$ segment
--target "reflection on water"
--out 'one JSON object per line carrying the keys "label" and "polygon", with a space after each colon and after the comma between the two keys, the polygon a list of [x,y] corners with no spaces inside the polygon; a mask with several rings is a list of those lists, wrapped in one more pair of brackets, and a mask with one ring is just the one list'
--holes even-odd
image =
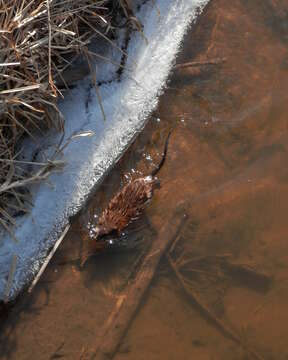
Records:
{"label": "reflection on water", "polygon": [[[2,356],[13,359],[53,359],[61,357],[69,359],[84,358],[97,339],[101,329],[137,263],[139,255],[157,235],[158,230],[179,201],[184,200],[189,219],[183,228],[172,255],[187,286],[206,309],[240,339],[241,346],[215,324],[184,291],[180,281],[164,258],[140,309],[121,344],[114,359],[185,359],[236,360],[253,358],[252,349],[258,354],[258,358],[283,360],[288,358],[287,332],[288,328],[288,228],[287,224],[288,204],[287,127],[288,95],[288,51],[288,6],[285,0],[262,0],[244,1],[212,0],[199,21],[187,35],[177,64],[193,63],[185,67],[176,67],[158,108],[146,128],[96,194],[88,211],[75,220],[73,228],[31,297],[24,297],[8,315],[1,334]],[[77,260],[81,246],[79,224],[87,222],[90,214],[104,206],[132,169],[148,174],[159,157],[169,127],[174,127],[166,162],[159,175],[162,185],[144,216],[130,232],[131,242],[136,245],[122,251],[114,249],[91,258],[83,270],[79,269]]]}

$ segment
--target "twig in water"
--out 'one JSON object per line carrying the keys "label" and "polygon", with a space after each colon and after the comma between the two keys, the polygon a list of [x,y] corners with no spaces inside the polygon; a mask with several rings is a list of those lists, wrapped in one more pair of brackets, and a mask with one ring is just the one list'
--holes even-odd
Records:
{"label": "twig in water", "polygon": [[53,256],[60,245],[65,236],[68,231],[70,227],[70,223],[69,225],[67,225],[62,234],[57,241],[42,265],[38,273],[34,279],[28,290],[28,293],[31,293],[35,286],[38,282],[40,278],[50,261]]}
{"label": "twig in water", "polygon": [[212,313],[207,306],[203,304],[195,292],[190,288],[186,284],[184,278],[178,269],[171,256],[168,252],[166,255],[169,264],[174,272],[176,277],[181,285],[184,292],[188,295],[201,311],[209,321],[215,325],[224,335],[238,344],[245,350],[254,358],[258,360],[265,360],[261,356],[252,349],[251,349],[244,344],[239,336],[225,325],[225,324]]}
{"label": "twig in water", "polygon": [[178,64],[175,65],[175,68],[178,69],[182,68],[195,67],[209,65],[217,65],[222,63],[226,61],[226,58],[217,58],[215,59],[208,60],[202,61],[195,61]]}
{"label": "twig in water", "polygon": [[170,220],[162,227],[156,240],[153,242],[151,247],[147,254],[143,254],[143,260],[138,270],[133,279],[128,284],[123,294],[119,296],[119,297],[112,312],[102,330],[102,334],[99,338],[98,342],[92,351],[91,358],[99,360],[110,358],[116,353],[121,340],[127,331],[131,322],[135,315],[141,301],[152,280],[160,260],[162,256],[166,251],[171,242],[178,234],[183,224],[186,219],[186,215],[185,217],[173,214]]}
{"label": "twig in water", "polygon": [[175,239],[170,248],[169,253],[171,254],[174,250],[175,249],[177,244],[181,238],[180,233]]}
{"label": "twig in water", "polygon": [[221,262],[221,266],[225,272],[229,274],[233,279],[237,280],[245,285],[250,287],[256,290],[268,291],[271,285],[272,281],[272,277],[265,273],[261,272],[254,268],[246,264],[236,263],[229,261],[229,259],[225,259]]}

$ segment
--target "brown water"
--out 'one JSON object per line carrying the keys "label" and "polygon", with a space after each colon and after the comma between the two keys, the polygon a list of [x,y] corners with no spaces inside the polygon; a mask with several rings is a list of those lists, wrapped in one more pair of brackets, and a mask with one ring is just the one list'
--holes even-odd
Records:
{"label": "brown water", "polygon": [[[288,5],[286,0],[212,0],[196,24],[186,36],[182,50],[177,59],[178,64],[200,61],[202,65],[175,69],[168,87],[146,128],[108,178],[93,200],[89,210],[76,219],[71,230],[31,296],[24,296],[7,315],[1,330],[1,358],[6,359],[86,359],[98,338],[102,327],[123,291],[139,255],[157,236],[157,232],[180,201],[185,200],[185,210],[190,217],[181,231],[178,243],[173,255],[186,282],[203,305],[240,339],[242,346],[231,340],[199,308],[185,293],[164,257],[149,289],[114,358],[118,360],[153,359],[241,360],[253,358],[245,346],[256,351],[263,360],[288,360],[288,221],[288,166],[287,162],[288,118]],[[118,188],[124,175],[136,169],[147,175],[153,166],[142,154],[151,155],[153,163],[157,163],[169,127],[174,128],[171,138],[166,162],[159,175],[162,185],[143,217],[129,235],[137,245],[134,249],[102,253],[90,259],[83,270],[79,270],[78,262],[70,259],[78,258],[81,245],[79,227],[95,209],[101,208]],[[204,65],[207,60],[217,60],[214,65]]]}

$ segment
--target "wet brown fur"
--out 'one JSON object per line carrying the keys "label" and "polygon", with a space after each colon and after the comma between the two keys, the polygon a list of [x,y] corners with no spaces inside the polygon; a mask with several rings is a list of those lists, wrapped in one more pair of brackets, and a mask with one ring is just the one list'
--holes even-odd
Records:
{"label": "wet brown fur", "polygon": [[81,266],[83,266],[88,258],[92,255],[108,247],[107,239],[105,242],[105,236],[117,234],[119,237],[125,228],[142,213],[150,199],[152,198],[154,189],[159,187],[160,183],[156,176],[162,167],[165,161],[167,152],[169,139],[172,131],[169,131],[165,144],[162,158],[157,167],[153,170],[149,176],[138,178],[131,181],[122,188],[110,201],[108,205],[101,215],[94,230],[94,233],[89,236],[86,231],[82,239],[86,239],[83,244],[88,247],[86,250],[82,249],[81,262]]}
{"label": "wet brown fur", "polygon": [[116,233],[119,237],[124,229],[143,212],[144,208],[152,197],[154,189],[159,186],[159,181],[156,177],[156,175],[162,167],[166,158],[168,143],[171,133],[171,131],[169,131],[165,144],[164,150],[161,161],[156,168],[152,171],[150,176],[143,177],[132,180],[121,189],[110,201],[106,209],[102,213],[98,221],[93,234],[90,238],[90,249],[87,254],[83,254],[82,265],[83,265],[89,256],[94,253],[106,247],[108,243],[102,238],[108,235]]}
{"label": "wet brown fur", "polygon": [[172,131],[170,130],[166,139],[163,154],[161,160],[156,168],[151,173],[151,175],[135,179],[127,184],[111,199],[107,207],[103,212],[99,219],[96,229],[96,240],[102,237],[101,236],[109,234],[116,231],[120,235],[123,230],[128,226],[131,221],[137,218],[144,209],[147,203],[153,195],[154,188],[159,187],[159,181],[156,177],[156,175],[160,170],[165,162],[170,136]]}
{"label": "wet brown fur", "polygon": [[159,181],[151,176],[135,179],[134,179],[123,187],[110,201],[107,207],[101,215],[97,223],[95,237],[87,239],[87,234],[85,234],[87,248],[86,251],[82,251],[81,260],[81,266],[83,266],[88,258],[92,255],[107,248],[107,241],[103,240],[103,236],[112,234],[115,232],[120,236],[122,231],[128,226],[130,222],[136,219],[141,213],[152,196],[154,188],[159,184]]}
{"label": "wet brown fur", "polygon": [[119,236],[131,221],[137,218],[144,209],[147,203],[152,197],[154,188],[158,183],[157,179],[150,177],[134,179],[123,187],[111,200],[99,219],[97,226],[98,230],[98,237],[109,234],[114,231],[117,231]]}

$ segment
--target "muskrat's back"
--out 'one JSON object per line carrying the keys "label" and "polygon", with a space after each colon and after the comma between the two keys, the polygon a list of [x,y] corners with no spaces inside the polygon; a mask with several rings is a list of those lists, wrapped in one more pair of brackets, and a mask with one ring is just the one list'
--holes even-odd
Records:
{"label": "muskrat's back", "polygon": [[168,147],[168,143],[171,133],[171,129],[167,136],[161,160],[158,165],[151,173],[151,175],[135,179],[126,184],[110,201],[108,205],[99,218],[97,224],[89,224],[89,242],[92,248],[92,250],[85,254],[82,263],[83,264],[90,255],[92,253],[102,248],[106,248],[106,244],[111,244],[115,242],[106,236],[108,236],[117,234],[119,236],[128,225],[132,221],[136,219],[144,209],[148,201],[152,198],[154,189],[160,185],[159,181],[156,176],[162,167],[165,161]]}
{"label": "muskrat's back", "polygon": [[110,201],[107,207],[103,212],[98,221],[97,226],[95,229],[95,234],[97,238],[115,231],[120,234],[129,223],[140,215],[148,201],[151,199],[154,189],[158,183],[158,179],[148,176],[133,180],[124,186]]}

